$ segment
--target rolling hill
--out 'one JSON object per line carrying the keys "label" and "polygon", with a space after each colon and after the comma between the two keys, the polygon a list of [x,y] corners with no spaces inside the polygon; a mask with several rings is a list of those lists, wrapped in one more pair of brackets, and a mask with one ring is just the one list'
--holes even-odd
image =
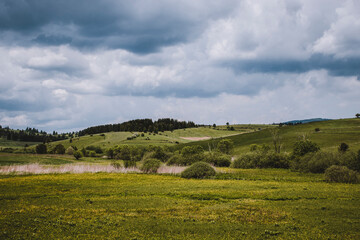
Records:
{"label": "rolling hill", "polygon": [[[351,150],[356,150],[360,149],[360,119],[341,119],[339,120],[333,120],[314,122],[303,124],[279,127],[279,131],[282,145],[282,151],[291,152],[296,141],[306,136],[306,138],[319,144],[320,148],[330,151],[337,151],[338,146],[343,142],[349,144]],[[272,147],[272,139],[270,131],[267,129],[264,130],[252,132],[246,134],[230,136],[226,139],[231,139],[234,143],[234,154],[240,154],[246,152],[248,152],[251,144],[267,144]],[[185,145],[200,145],[206,149],[207,149],[209,144],[214,145],[220,139],[213,139],[215,140],[210,140],[188,143]],[[317,127],[319,131],[314,131]]]}
{"label": "rolling hill", "polygon": [[[102,148],[107,148],[122,144],[135,145],[177,145],[183,143],[187,143],[202,139],[225,137],[246,133],[254,130],[246,128],[233,131],[225,130],[221,130],[205,127],[199,127],[197,128],[191,128],[169,131],[159,132],[158,134],[146,133],[145,132],[143,137],[141,132],[111,132],[89,135],[73,138],[71,143],[69,139],[50,143],[50,147],[59,144],[63,144],[66,148],[70,146],[75,146],[78,148],[89,146],[99,146]],[[136,135],[138,136],[130,140],[128,139]]]}

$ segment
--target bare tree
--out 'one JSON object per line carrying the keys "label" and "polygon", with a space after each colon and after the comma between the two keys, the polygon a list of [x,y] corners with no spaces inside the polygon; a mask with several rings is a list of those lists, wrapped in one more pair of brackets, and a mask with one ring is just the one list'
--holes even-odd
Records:
{"label": "bare tree", "polygon": [[270,129],[270,131],[272,138],[275,152],[278,153],[282,152],[281,151],[282,144],[281,143],[281,138],[279,133],[279,129],[277,128],[274,128]]}

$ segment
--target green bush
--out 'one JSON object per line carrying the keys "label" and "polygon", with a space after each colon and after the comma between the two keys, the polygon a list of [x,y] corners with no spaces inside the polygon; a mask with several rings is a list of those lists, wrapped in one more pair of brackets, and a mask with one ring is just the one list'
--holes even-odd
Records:
{"label": "green bush", "polygon": [[270,151],[270,146],[269,146],[265,144],[260,145],[256,144],[251,144],[250,147],[250,152],[255,152],[255,151],[263,153],[268,153],[266,152]]}
{"label": "green bush", "polygon": [[182,161],[182,157],[178,154],[176,154],[171,157],[169,159],[166,164],[167,165],[180,165],[178,166],[182,165],[183,159]]}
{"label": "green bush", "polygon": [[218,167],[229,167],[231,164],[231,156],[223,154],[217,152],[213,152],[208,154],[207,154],[204,159],[207,163],[211,164]]}
{"label": "green bush", "polygon": [[121,163],[117,162],[118,161],[113,161],[111,164],[111,166],[115,168],[116,169],[120,169],[122,167]]}
{"label": "green bush", "polygon": [[181,160],[179,163],[179,165],[187,166],[192,164],[196,162],[203,161],[204,159],[204,151],[202,147],[200,146],[185,146],[181,151]]}
{"label": "green bush", "polygon": [[156,173],[158,169],[161,165],[161,161],[157,159],[153,158],[149,158],[144,161],[142,166],[141,166],[140,170],[146,173]]}
{"label": "green bush", "polygon": [[291,168],[295,170],[298,170],[302,172],[323,173],[326,169],[332,165],[339,165],[340,163],[340,156],[338,153],[324,152],[320,151],[320,152],[306,154],[306,155],[302,157],[298,157],[294,158],[292,163],[291,164]]}
{"label": "green bush", "polygon": [[89,156],[92,157],[96,157],[96,152],[94,151],[89,151]]}
{"label": "green bush", "polygon": [[88,146],[87,145],[86,150],[93,151],[96,153],[100,154],[103,153],[103,149],[102,151],[101,147],[97,146]]}
{"label": "green bush", "polygon": [[83,157],[87,157],[88,155],[88,151],[84,148],[83,148],[79,151],[81,151]]}
{"label": "green bush", "polygon": [[124,160],[124,166],[125,168],[136,167],[136,161],[130,160]]}
{"label": "green bush", "polygon": [[333,165],[332,166],[325,170],[325,178],[328,182],[332,182],[351,183],[358,183],[359,181],[359,177],[358,173],[349,169],[345,166],[341,166]]}
{"label": "green bush", "polygon": [[233,144],[234,145],[232,140],[226,139],[224,139],[220,141],[217,145],[217,150],[222,153],[226,154],[230,154],[233,148]]}
{"label": "green bush", "polygon": [[66,150],[66,152],[65,153],[69,155],[73,155],[74,153],[74,148],[71,146],[69,146]]}
{"label": "green bush", "polygon": [[61,144],[59,144],[55,146],[55,150],[54,148],[56,154],[64,154],[66,150],[65,151],[65,147]]}
{"label": "green bush", "polygon": [[290,164],[289,163],[288,157],[287,155],[273,152],[270,152],[266,154],[263,154],[257,166],[259,168],[283,168],[288,169]]}
{"label": "green bush", "polygon": [[82,152],[78,150],[76,150],[73,154],[73,155],[77,160],[81,158],[82,156]]}
{"label": "green bush", "polygon": [[38,144],[36,147],[36,153],[39,154],[46,154],[47,152],[47,146],[44,144]]}
{"label": "green bush", "polygon": [[259,145],[255,144],[251,144],[250,147],[250,151],[252,152],[256,151],[261,147]]}
{"label": "green bush", "polygon": [[289,168],[289,159],[287,155],[273,152],[264,152],[256,151],[254,152],[246,153],[235,159],[231,166],[234,168],[242,168],[246,169],[251,168]]}
{"label": "green bush", "polygon": [[360,172],[360,149],[357,154],[353,152],[349,151],[345,153],[341,154],[341,165],[345,166],[352,170],[354,170]]}
{"label": "green bush", "polygon": [[252,168],[256,168],[259,164],[261,158],[261,154],[260,154],[257,152],[251,152],[242,155],[234,160],[232,164],[232,167],[235,168],[242,168],[247,169]]}
{"label": "green bush", "polygon": [[169,154],[165,152],[165,150],[161,147],[157,146],[159,147],[156,147],[154,152],[151,154],[151,158],[155,158],[163,162],[166,162],[169,158]]}
{"label": "green bush", "polygon": [[208,163],[202,162],[196,162],[182,172],[181,175],[182,178],[204,178],[212,176],[214,176],[216,173],[213,167],[211,167]]}
{"label": "green bush", "polygon": [[132,160],[131,155],[131,148],[127,145],[123,145],[121,146],[117,146],[114,150],[114,154],[116,159],[120,159],[126,161]]}
{"label": "green bush", "polygon": [[298,156],[303,156],[308,153],[320,151],[320,147],[315,143],[311,141],[307,140],[304,141],[300,141],[296,142],[294,146],[293,155]]}
{"label": "green bush", "polygon": [[112,148],[108,148],[110,149],[107,149],[105,153],[108,158],[113,159],[114,157],[114,150]]}
{"label": "green bush", "polygon": [[349,145],[345,143],[341,143],[338,148],[338,151],[342,153],[344,153],[349,149]]}

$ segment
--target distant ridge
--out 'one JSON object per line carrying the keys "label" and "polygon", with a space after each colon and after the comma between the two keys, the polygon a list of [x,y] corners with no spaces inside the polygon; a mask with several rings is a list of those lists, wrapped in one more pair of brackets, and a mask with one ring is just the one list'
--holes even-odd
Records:
{"label": "distant ridge", "polygon": [[116,124],[112,124],[100,125],[87,128],[83,130],[79,131],[79,136],[83,136],[89,134],[93,134],[109,132],[130,132],[134,131],[141,132],[151,132],[158,133],[158,131],[172,131],[177,129],[181,129],[197,127],[198,125],[191,121],[185,122],[187,121],[179,121],[175,119],[167,118],[163,118],[156,121],[154,121],[151,119],[138,119],[132,120],[125,122]]}
{"label": "distant ridge", "polygon": [[311,119],[297,120],[293,120],[285,122],[282,122],[282,124],[289,125],[303,124],[306,123],[315,122],[326,121],[331,120],[333,119],[317,118],[313,118]]}

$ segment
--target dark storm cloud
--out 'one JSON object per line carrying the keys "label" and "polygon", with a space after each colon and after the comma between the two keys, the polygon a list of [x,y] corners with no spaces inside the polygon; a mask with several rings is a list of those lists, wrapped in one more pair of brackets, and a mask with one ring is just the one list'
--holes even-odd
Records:
{"label": "dark storm cloud", "polygon": [[29,101],[18,99],[0,99],[0,110],[4,110],[12,112],[13,111],[23,111],[32,112],[41,111],[45,109],[49,108],[48,104],[44,101],[29,102]]}
{"label": "dark storm cloud", "polygon": [[68,44],[72,42],[72,38],[67,36],[59,35],[50,35],[40,34],[34,39],[32,40],[36,43],[47,45],[57,45]]}
{"label": "dark storm cloud", "polygon": [[245,73],[243,72],[252,73],[277,73],[281,72],[288,73],[302,73],[314,70],[319,70],[324,69],[328,71],[331,75],[336,76],[356,76],[360,79],[360,58],[343,58],[339,59],[332,56],[328,56],[320,54],[316,54],[311,56],[308,60],[280,60],[276,59],[270,60],[249,60],[237,61],[225,62],[219,65],[230,67],[237,73]]}
{"label": "dark storm cloud", "polygon": [[[191,5],[172,1],[107,1],[85,0],[72,1],[66,0],[59,1],[39,0],[26,0],[22,1],[4,0],[0,5],[0,30],[9,34],[17,34],[11,42],[15,41],[17,45],[28,45],[30,41],[42,45],[56,45],[67,44],[79,48],[90,49],[101,47],[113,49],[120,48],[136,53],[143,54],[154,52],[165,46],[187,41],[200,33],[207,19],[217,15],[222,10],[218,8],[212,9],[202,15],[195,9],[191,9]],[[225,10],[231,8],[224,5]]]}

